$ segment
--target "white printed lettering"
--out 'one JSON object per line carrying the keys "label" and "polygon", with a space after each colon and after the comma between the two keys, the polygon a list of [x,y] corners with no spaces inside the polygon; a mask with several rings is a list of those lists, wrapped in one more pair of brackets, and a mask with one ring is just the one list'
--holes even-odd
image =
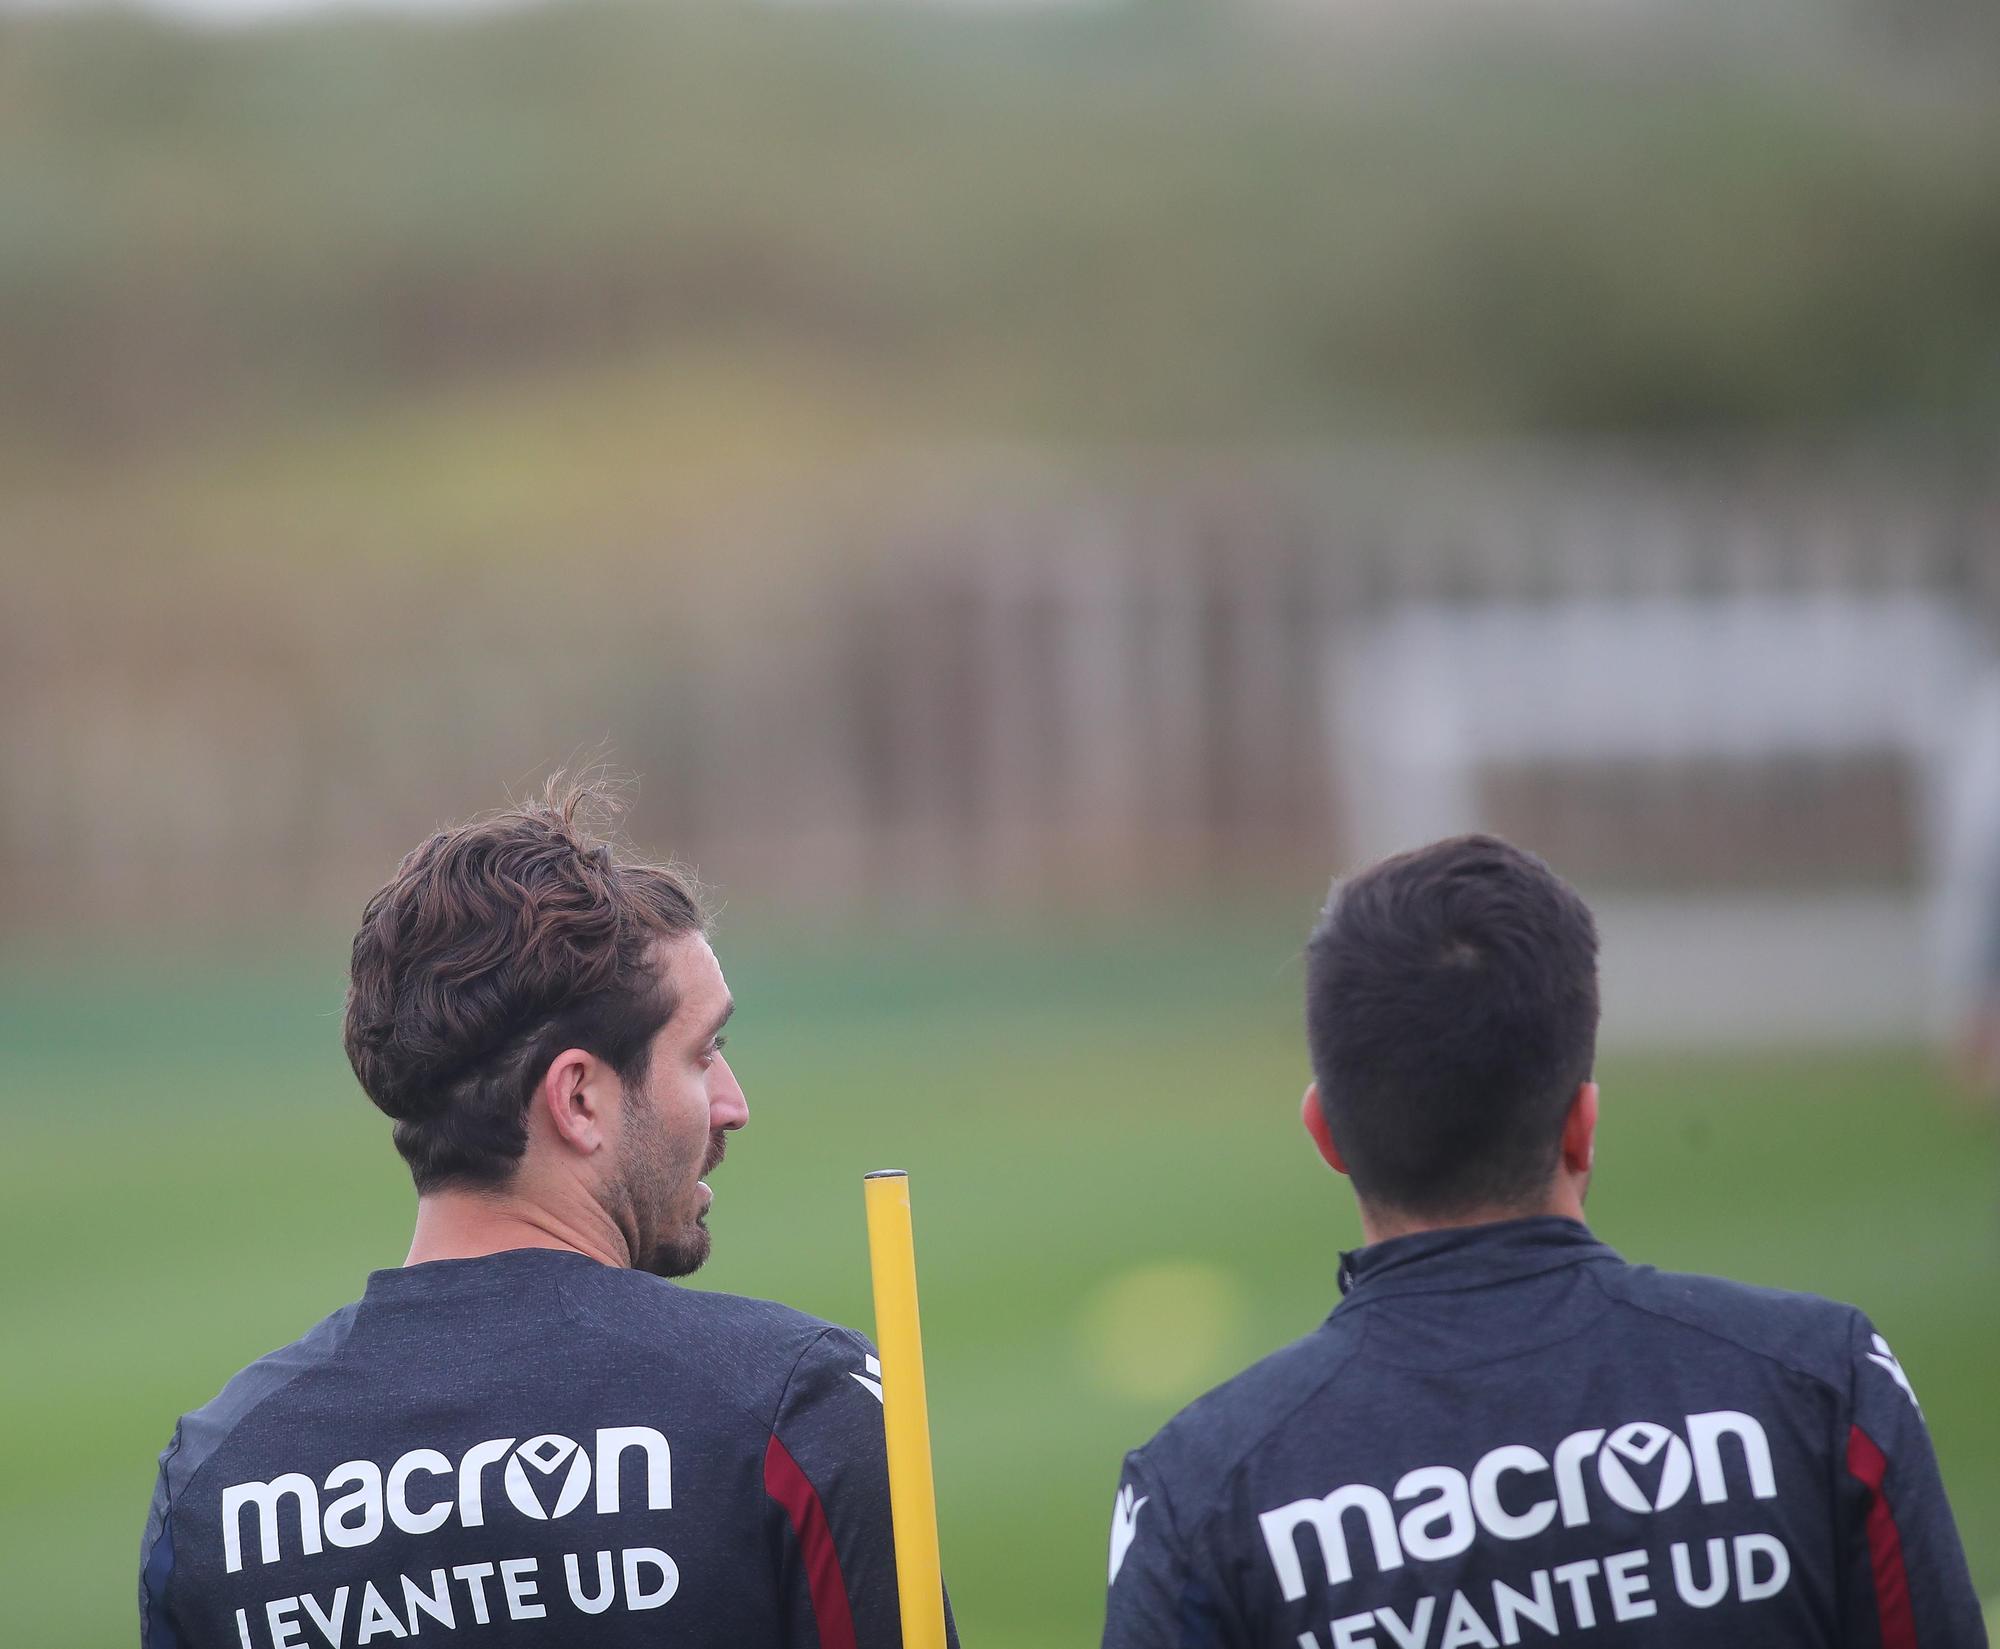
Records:
{"label": "white printed lettering", "polygon": [[546,1615],[546,1608],[535,1601],[537,1590],[536,1572],[539,1561],[533,1557],[500,1561],[499,1570],[507,1601],[509,1617],[515,1620],[541,1618]]}
{"label": "white printed lettering", "polygon": [[1580,1630],[1589,1630],[1596,1625],[1596,1616],[1589,1585],[1590,1578],[1598,1572],[1599,1564],[1595,1559],[1586,1559],[1557,1566],[1551,1571],[1554,1581],[1570,1587],[1572,1610]]}
{"label": "white printed lettering", "polygon": [[1555,1452],[1553,1466],[1563,1523],[1567,1527],[1574,1527],[1589,1521],[1589,1505],[1582,1475],[1582,1462],[1595,1453],[1605,1434],[1601,1428],[1570,1434],[1559,1443]]}
{"label": "white printed lettering", "polygon": [[1551,1636],[1559,1635],[1555,1602],[1548,1570],[1535,1570],[1530,1580],[1533,1591],[1532,1599],[1497,1579],[1493,1586],[1494,1609],[1503,1644],[1513,1646],[1522,1641],[1521,1622],[1524,1618]]}
{"label": "white printed lettering", "polygon": [[464,1456],[459,1465],[459,1520],[464,1527],[477,1527],[483,1524],[482,1474],[486,1468],[500,1461],[514,1445],[516,1439],[509,1437],[490,1440],[477,1445]]}
{"label": "white printed lettering", "polygon": [[1523,1445],[1508,1445],[1489,1452],[1476,1463],[1471,1478],[1471,1503],[1481,1525],[1504,1540],[1528,1539],[1544,1531],[1557,1513],[1554,1499],[1539,1501],[1519,1515],[1506,1512],[1498,1493],[1498,1480],[1502,1474],[1535,1475],[1549,1471],[1548,1462],[1535,1450]]}
{"label": "white printed lettering", "polygon": [[356,1485],[352,1490],[329,1503],[324,1510],[324,1535],[327,1542],[335,1547],[350,1548],[369,1544],[381,1535],[383,1528],[382,1474],[379,1466],[370,1461],[354,1460],[337,1467],[328,1476],[323,1487],[329,1492],[347,1483]]}
{"label": "white printed lettering", "polygon": [[240,1513],[248,1505],[257,1510],[261,1560],[266,1563],[275,1562],[281,1553],[278,1508],[281,1498],[292,1497],[298,1512],[302,1553],[315,1554],[322,1550],[318,1494],[315,1484],[301,1473],[285,1473],[268,1483],[259,1482],[230,1486],[223,1491],[221,1513],[224,1530],[226,1572],[235,1573],[242,1567]]}
{"label": "white printed lettering", "polygon": [[1726,1434],[1736,1439],[1748,1472],[1753,1499],[1768,1499],[1776,1497],[1775,1475],[1767,1436],[1757,1419],[1737,1411],[1715,1411],[1687,1416],[1687,1428],[1695,1463],[1700,1499],[1706,1504],[1720,1503],[1729,1497],[1720,1450],[1720,1439]]}
{"label": "white printed lettering", "polygon": [[1411,1622],[1406,1626],[1394,1610],[1386,1606],[1376,1611],[1376,1618],[1394,1641],[1398,1649],[1423,1649],[1429,1638],[1430,1626],[1436,1605],[1436,1598],[1427,1596],[1419,1601],[1413,1612]]}
{"label": "white printed lettering", "polygon": [[415,1511],[408,1505],[407,1496],[410,1477],[418,1472],[440,1476],[450,1476],[453,1467],[447,1457],[433,1449],[418,1449],[405,1454],[393,1464],[388,1474],[385,1493],[389,1518],[397,1529],[409,1534],[424,1534],[436,1530],[452,1515],[453,1504],[449,1495],[421,1511]]}
{"label": "white printed lettering", "polygon": [[[1781,1591],[1788,1581],[1791,1567],[1787,1548],[1773,1536],[1761,1533],[1737,1535],[1734,1542],[1737,1589],[1739,1598],[1745,1602],[1761,1601]],[[1756,1574],[1757,1559],[1760,1555],[1769,1560],[1769,1573],[1760,1580]]]}
{"label": "white printed lettering", "polygon": [[362,1611],[356,1643],[364,1646],[374,1637],[385,1632],[398,1639],[405,1638],[408,1634],[395,1613],[370,1580],[365,1586]]}
{"label": "white printed lettering", "polygon": [[[660,1607],[670,1600],[678,1590],[679,1572],[674,1560],[656,1548],[633,1548],[623,1552],[622,1561],[626,1607],[634,1611]],[[643,1575],[646,1566],[658,1571],[658,1578],[649,1588]]]}
{"label": "white printed lettering", "polygon": [[[575,1509],[588,1491],[591,1475],[590,1457],[572,1439],[556,1434],[542,1434],[526,1441],[509,1457],[502,1480],[510,1503],[525,1516],[538,1520],[560,1517]],[[552,1506],[545,1506],[529,1470],[541,1478],[552,1478],[565,1461],[569,1464]]]}
{"label": "white printed lettering", "polygon": [[[658,1511],[672,1507],[671,1447],[664,1435],[652,1426],[600,1427],[592,1448],[560,1434],[540,1434],[519,1445],[510,1436],[479,1442],[456,1461],[432,1447],[410,1450],[385,1467],[370,1460],[349,1460],[336,1465],[319,1484],[299,1471],[224,1487],[220,1503],[226,1573],[237,1573],[246,1563],[244,1526],[254,1513],[259,1561],[273,1564],[295,1548],[300,1555],[317,1555],[328,1545],[347,1550],[370,1545],[390,1527],[413,1535],[429,1534],[456,1518],[466,1528],[482,1527],[492,1506],[486,1474],[497,1466],[506,1501],[522,1516],[539,1521],[565,1517],[591,1501],[599,1514],[615,1514],[630,1502],[643,1478],[645,1508]],[[456,1489],[418,1486],[411,1504],[414,1477],[456,1478]]]}
{"label": "white printed lettering", "polygon": [[596,1509],[601,1513],[618,1512],[622,1500],[619,1474],[624,1454],[633,1448],[641,1449],[645,1462],[648,1510],[671,1509],[671,1452],[667,1441],[659,1431],[649,1427],[601,1428],[597,1434],[596,1466],[597,1486]]}
{"label": "white printed lettering", "polygon": [[581,1611],[593,1615],[605,1612],[615,1599],[615,1582],[611,1553],[601,1550],[596,1554],[597,1589],[594,1595],[585,1596],[576,1554],[565,1554],[564,1562],[568,1590],[572,1600]]}
{"label": "white printed lettering", "polygon": [[1397,1544],[1393,1512],[1385,1495],[1368,1485],[1348,1485],[1320,1499],[1303,1499],[1261,1514],[1259,1522],[1284,1596],[1290,1602],[1305,1596],[1305,1583],[1295,1537],[1301,1524],[1311,1527],[1317,1537],[1329,1583],[1342,1584],[1352,1577],[1352,1567],[1342,1518],[1347,1511],[1360,1510],[1367,1526],[1379,1570],[1400,1567],[1403,1560]]}
{"label": "white printed lettering", "polygon": [[[1697,1491],[1703,1504],[1726,1502],[1733,1492],[1764,1500],[1777,1494],[1771,1445],[1759,1421],[1740,1411],[1720,1410],[1685,1416],[1682,1431],[1648,1419],[1571,1432],[1548,1454],[1525,1444],[1506,1444],[1485,1452],[1465,1471],[1454,1465],[1421,1465],[1402,1472],[1389,1494],[1372,1484],[1352,1482],[1260,1512],[1258,1520],[1279,1589],[1287,1602],[1302,1600],[1309,1590],[1302,1527],[1316,1535],[1327,1587],[1346,1585],[1364,1560],[1355,1547],[1364,1526],[1378,1575],[1410,1564],[1449,1561],[1470,1549],[1483,1531],[1501,1541],[1530,1541],[1560,1522],[1565,1529],[1587,1526],[1600,1512],[1654,1514],[1678,1506]],[[1610,1616],[1621,1621],[1655,1615],[1649,1560],[1627,1556],[1614,1574],[1599,1560],[1562,1565],[1548,1574],[1572,1591],[1578,1630],[1597,1624],[1590,1577],[1607,1574]],[[1735,1560],[1754,1596],[1769,1596],[1790,1575],[1788,1554],[1759,1545],[1744,1549]],[[1515,1590],[1500,1619],[1511,1645],[1530,1624],[1549,1632],[1554,1606],[1539,1589],[1532,1599]],[[1675,1556],[1675,1586],[1699,1608],[1729,1593],[1712,1558],[1703,1583],[1695,1583],[1692,1551],[1680,1550]],[[600,1433],[600,1456],[621,1433]]]}
{"label": "white printed lettering", "polygon": [[484,1581],[495,1573],[494,1564],[486,1562],[455,1566],[452,1571],[453,1576],[465,1582],[471,1595],[475,1623],[482,1625],[489,1623],[490,1619],[484,1589]]}
{"label": "white printed lettering", "polygon": [[[1692,1481],[1693,1472],[1687,1444],[1664,1426],[1644,1421],[1623,1425],[1608,1438],[1597,1459],[1600,1483],[1613,1501],[1626,1510],[1640,1513],[1667,1509],[1684,1497]],[[1630,1470],[1633,1465],[1648,1466],[1659,1460],[1658,1488],[1651,1496],[1638,1484]]]}
{"label": "white printed lettering", "polygon": [[1405,1556],[1422,1562],[1457,1556],[1471,1547],[1476,1531],[1465,1475],[1450,1467],[1425,1467],[1406,1474],[1395,1486],[1394,1499],[1400,1502],[1418,1495],[1431,1495],[1405,1513],[1398,1528]]}
{"label": "white printed lettering", "polygon": [[1372,1637],[1368,1635],[1375,1619],[1373,1612],[1364,1612],[1335,1619],[1330,1624],[1334,1649],[1374,1649]]}
{"label": "white printed lettering", "polygon": [[1614,1618],[1621,1622],[1657,1615],[1657,1604],[1645,1596],[1650,1586],[1648,1553],[1643,1550],[1632,1550],[1603,1559],[1603,1572]]}
{"label": "white printed lettering", "polygon": [[449,1580],[445,1570],[436,1568],[430,1572],[431,1587],[428,1592],[418,1586],[413,1577],[406,1575],[400,1577],[411,1635],[417,1635],[420,1630],[419,1612],[429,1616],[447,1629],[455,1630],[454,1612],[449,1589]]}
{"label": "white printed lettering", "polygon": [[334,1591],[331,1609],[323,1612],[312,1594],[303,1594],[301,1600],[304,1608],[332,1649],[338,1649],[341,1644],[350,1591],[348,1586],[343,1585]]}
{"label": "white printed lettering", "polygon": [[1469,1599],[1461,1592],[1454,1591],[1439,1649],[1464,1649],[1470,1645],[1475,1649],[1499,1649],[1499,1644]]}
{"label": "white printed lettering", "polygon": [[1727,1596],[1730,1580],[1726,1541],[1718,1536],[1706,1541],[1707,1581],[1698,1587],[1693,1579],[1691,1549],[1686,1542],[1676,1542],[1670,1550],[1676,1594],[1686,1603],[1695,1608],[1710,1608]]}
{"label": "white printed lettering", "polygon": [[303,1639],[298,1637],[299,1625],[295,1617],[300,1601],[295,1595],[269,1601],[266,1605],[267,1627],[272,1637],[273,1649],[304,1649]]}

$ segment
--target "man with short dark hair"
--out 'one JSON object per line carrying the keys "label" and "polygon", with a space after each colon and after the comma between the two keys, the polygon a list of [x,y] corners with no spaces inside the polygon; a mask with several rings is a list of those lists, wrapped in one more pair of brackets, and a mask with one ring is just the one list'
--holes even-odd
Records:
{"label": "man with short dark hair", "polygon": [[372,1274],[362,1299],[237,1375],[212,1403],[182,1419],[162,1460],[140,1560],[141,1642],[150,1649],[344,1649],[428,1634],[476,1644],[848,1649],[900,1643],[878,1365],[859,1336],[775,1304],[670,1286],[708,1257],[709,1174],[749,1113],[722,1046],[733,1003],[692,884],[674,868],[624,860],[587,828],[594,792],[552,790],[547,801],[433,835],[370,901],[354,943],[344,1042],[361,1087],[388,1116],[419,1193],[415,1234],[404,1268]]}
{"label": "man with short dark hair", "polygon": [[1198,1400],[1126,1460],[1112,1526],[1105,1649],[1490,1649],[1571,1637],[1634,1645],[1969,1649],[1987,1638],[1916,1398],[1896,1358],[1860,1311],[1823,1300],[1631,1265],[1593,1238],[1582,1219],[1595,1137],[1596,933],[1588,907],[1539,860],[1491,837],[1470,836],[1390,859],[1337,888],[1307,947],[1307,1028],[1313,1071],[1302,1118],[1321,1155],[1353,1183],[1366,1246],[1341,1258],[1341,1304],[1319,1329]]}

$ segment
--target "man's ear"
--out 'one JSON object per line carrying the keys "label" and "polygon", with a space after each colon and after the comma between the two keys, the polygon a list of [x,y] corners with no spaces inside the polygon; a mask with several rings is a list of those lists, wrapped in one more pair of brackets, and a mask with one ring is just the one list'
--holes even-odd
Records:
{"label": "man's ear", "polygon": [[1334,1140],[1326,1120],[1316,1082],[1309,1084],[1304,1093],[1301,1105],[1301,1119],[1318,1152],[1331,1168],[1344,1176],[1348,1174],[1348,1169]]}
{"label": "man's ear", "polygon": [[1587,1080],[1579,1085],[1566,1118],[1561,1143],[1563,1167],[1572,1174],[1589,1175],[1594,1159],[1594,1138],[1598,1120],[1599,1102],[1598,1087],[1594,1081]]}
{"label": "man's ear", "polygon": [[533,1106],[558,1141],[568,1149],[584,1156],[592,1155],[609,1143],[616,1120],[614,1093],[618,1085],[608,1067],[598,1057],[580,1048],[569,1048],[558,1054],[550,1063],[536,1087]]}

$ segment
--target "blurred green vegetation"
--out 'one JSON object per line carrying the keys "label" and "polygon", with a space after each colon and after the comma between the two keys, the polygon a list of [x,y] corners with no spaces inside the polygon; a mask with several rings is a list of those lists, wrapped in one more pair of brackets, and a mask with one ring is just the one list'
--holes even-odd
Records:
{"label": "blurred green vegetation", "polygon": [[[651,405],[685,403],[697,416],[650,426],[683,458],[803,437],[837,459],[862,435],[1073,442],[1301,438],[1360,429],[1410,433],[1980,422],[2000,403],[2000,61],[1987,31],[1947,58],[1854,39],[1796,7],[1767,27],[1712,11],[1596,22],[1435,14],[1427,26],[1201,2],[981,13],[976,10],[590,2],[467,19],[357,15],[207,33],[118,13],[0,18],[0,423],[15,459],[342,418],[402,397],[522,375],[640,372]],[[798,404],[844,410],[799,432]]]}
{"label": "blurred green vegetation", "polygon": [[[700,1285],[771,1295],[865,1328],[871,1324],[859,1175],[892,1164],[912,1171],[946,1565],[969,1644],[1016,1649],[1092,1642],[1100,1616],[1108,1510],[1121,1456],[1194,1392],[1313,1325],[1335,1300],[1334,1253],[1357,1238],[1349,1202],[1295,1132],[1303,1075],[1296,920],[1227,925],[1134,927],[1117,933],[791,939],[725,931],[721,953],[741,1005],[731,1045],[754,1115],[717,1180],[716,1257]],[[310,955],[20,958],[0,970],[0,1239],[13,1255],[0,1403],[10,1419],[0,1518],[10,1642],[89,1649],[132,1641],[132,1576],[154,1461],[178,1413],[359,1290],[366,1269],[400,1261],[411,1198],[382,1122],[356,1094],[338,1049],[339,944]],[[2000,1353],[1994,1121],[1954,1111],[1920,1057],[1891,1051],[1613,1059],[1603,1071],[1607,1110],[1592,1216],[1601,1234],[1634,1257],[1855,1299],[1877,1319],[1921,1391],[1983,1594],[2000,1594],[2000,1415],[1990,1397]]]}

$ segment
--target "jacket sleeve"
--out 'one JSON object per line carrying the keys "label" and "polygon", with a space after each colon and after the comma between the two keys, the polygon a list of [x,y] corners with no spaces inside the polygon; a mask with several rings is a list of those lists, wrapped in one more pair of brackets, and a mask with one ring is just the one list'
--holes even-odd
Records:
{"label": "jacket sleeve", "polygon": [[1140,1450],[1127,1455],[1113,1507],[1108,1558],[1108,1591],[1102,1649],[1221,1649],[1231,1641],[1224,1624],[1225,1602],[1216,1589],[1212,1565],[1204,1562],[1177,1521],[1165,1484]]}
{"label": "jacket sleeve", "polygon": [[[901,1649],[901,1622],[890,1508],[879,1364],[866,1340],[844,1329],[826,1329],[808,1348],[788,1380],[766,1449],[764,1475],[789,1643],[800,1649]],[[946,1598],[946,1639],[956,1649],[957,1637]]]}
{"label": "jacket sleeve", "polygon": [[1987,1641],[1981,1610],[1914,1388],[1884,1338],[1857,1311],[1850,1336],[1850,1396],[1845,1437],[1837,1438],[1841,1601],[1844,1645],[1851,1649],[1984,1649]]}
{"label": "jacket sleeve", "polygon": [[184,1641],[169,1611],[167,1594],[173,1568],[174,1556],[168,1469],[180,1446],[181,1434],[178,1427],[172,1442],[160,1458],[159,1469],[141,1544],[138,1593],[141,1649],[184,1649]]}

